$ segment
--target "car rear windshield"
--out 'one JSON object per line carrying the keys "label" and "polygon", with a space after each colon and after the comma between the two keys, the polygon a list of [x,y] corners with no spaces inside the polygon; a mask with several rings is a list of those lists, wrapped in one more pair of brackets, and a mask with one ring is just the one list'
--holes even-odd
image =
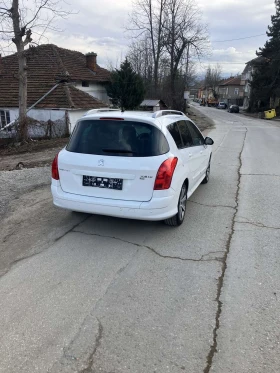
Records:
{"label": "car rear windshield", "polygon": [[163,133],[157,128],[147,123],[137,122],[122,120],[82,120],[77,124],[68,144],[66,149],[71,152],[87,154],[118,156],[127,157],[146,157],[162,155],[169,151],[169,145]]}

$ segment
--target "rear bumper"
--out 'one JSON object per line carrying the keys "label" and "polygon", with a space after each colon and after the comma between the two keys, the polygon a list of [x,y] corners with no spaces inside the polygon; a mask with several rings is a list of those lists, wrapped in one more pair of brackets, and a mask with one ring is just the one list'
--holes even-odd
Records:
{"label": "rear bumper", "polygon": [[53,202],[55,206],[73,211],[85,212],[86,213],[110,216],[124,218],[155,221],[163,220],[174,216],[177,212],[177,197],[175,193],[168,196],[153,198],[148,202],[140,202],[108,199],[92,197],[66,193],[61,189],[59,182],[53,180],[51,188],[53,198]]}

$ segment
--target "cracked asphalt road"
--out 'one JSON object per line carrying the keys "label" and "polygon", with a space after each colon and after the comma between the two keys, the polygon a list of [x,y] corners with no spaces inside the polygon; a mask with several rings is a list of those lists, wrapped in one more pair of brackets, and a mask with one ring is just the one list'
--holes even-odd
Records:
{"label": "cracked asphalt road", "polygon": [[[279,150],[280,127],[277,123],[253,119],[210,108],[199,108],[216,122],[209,135],[215,139],[210,184],[200,186],[188,202],[188,212],[184,224],[176,230],[162,224],[69,213],[55,209],[51,204],[46,177],[47,170],[27,170],[29,177],[37,180],[36,171],[41,173],[37,181],[38,187],[32,191],[13,192],[17,199],[11,202],[6,197],[4,205],[6,215],[2,223],[1,273],[0,284],[0,373],[39,372],[46,373],[128,373],[177,373],[185,371],[189,373],[274,373],[280,370],[280,317],[279,310],[280,288],[280,253],[279,249],[280,227],[280,154]],[[13,231],[5,230],[5,219],[13,219],[15,227]],[[22,171],[12,171],[14,180],[24,180]],[[0,178],[6,180],[9,174],[3,173]]]}

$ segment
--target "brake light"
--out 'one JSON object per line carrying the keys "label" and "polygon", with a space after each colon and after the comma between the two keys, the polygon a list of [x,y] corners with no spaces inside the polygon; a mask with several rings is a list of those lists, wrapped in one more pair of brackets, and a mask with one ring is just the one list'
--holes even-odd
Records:
{"label": "brake light", "polygon": [[52,178],[56,180],[59,180],[58,162],[58,154],[57,154],[54,159],[52,163]]}
{"label": "brake light", "polygon": [[106,120],[119,121],[123,121],[124,119],[125,118],[121,118],[107,117],[100,117],[100,120]]}
{"label": "brake light", "polygon": [[178,157],[173,157],[168,159],[162,163],[157,173],[157,174],[154,186],[154,190],[162,190],[169,189],[170,187],[174,171],[176,167],[178,161]]}

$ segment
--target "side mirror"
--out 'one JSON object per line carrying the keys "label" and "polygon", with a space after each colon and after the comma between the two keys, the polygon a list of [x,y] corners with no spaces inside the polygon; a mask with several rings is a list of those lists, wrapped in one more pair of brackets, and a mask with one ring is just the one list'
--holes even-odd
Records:
{"label": "side mirror", "polygon": [[207,145],[213,145],[214,143],[214,142],[210,137],[206,137],[204,141],[204,144]]}

